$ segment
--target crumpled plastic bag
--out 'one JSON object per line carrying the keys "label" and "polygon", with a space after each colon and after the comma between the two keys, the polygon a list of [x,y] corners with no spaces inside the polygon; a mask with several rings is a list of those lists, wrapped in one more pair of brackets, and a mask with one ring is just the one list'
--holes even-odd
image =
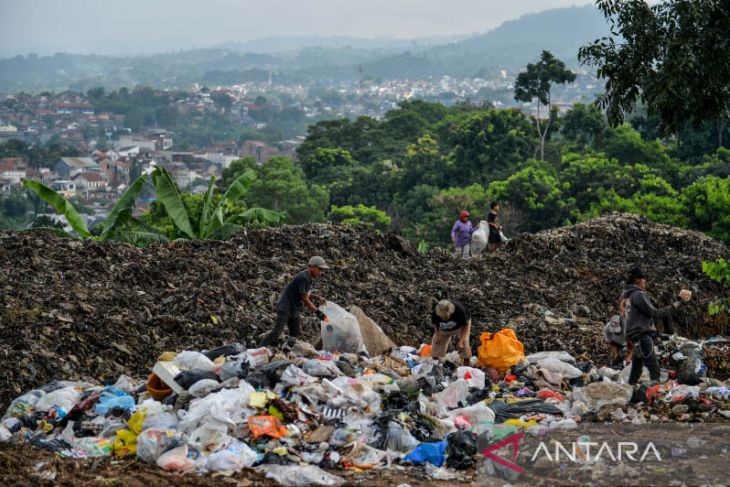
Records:
{"label": "crumpled plastic bag", "polygon": [[345,353],[354,353],[367,352],[361,334],[359,323],[356,317],[342,308],[338,305],[328,301],[322,310],[327,317],[327,321],[321,321],[321,335],[324,350]]}
{"label": "crumpled plastic bag", "polygon": [[136,456],[143,461],[151,464],[156,462],[161,455],[175,447],[179,446],[180,442],[179,436],[176,432],[150,428],[152,429],[146,429],[139,434],[137,438]]}
{"label": "crumpled plastic bag", "polygon": [[628,404],[633,394],[633,386],[626,384],[621,384],[613,382],[593,382],[584,387],[574,389],[572,398],[575,402],[579,401],[585,404],[589,411],[593,412],[597,412],[605,406],[609,406],[622,407]]}
{"label": "crumpled plastic bag", "polygon": [[284,371],[279,382],[285,386],[291,387],[300,386],[317,382],[317,379],[304,372],[302,369],[292,364],[290,364]]}
{"label": "crumpled plastic bag", "polygon": [[220,383],[216,380],[208,379],[204,379],[197,382],[189,388],[188,392],[194,397],[198,398],[207,396],[209,394],[220,387]]}
{"label": "crumpled plastic bag", "polygon": [[173,365],[183,370],[190,370],[197,369],[208,372],[212,372],[214,368],[214,365],[212,361],[202,353],[194,351],[182,351],[173,359]]}
{"label": "crumpled plastic bag", "polygon": [[266,474],[266,478],[274,480],[282,485],[303,487],[312,485],[325,486],[338,486],[346,483],[343,479],[329,473],[314,465],[277,465],[267,464],[259,467],[256,469]]}
{"label": "crumpled plastic bag", "polygon": [[113,445],[114,455],[120,457],[131,455],[136,453],[138,435],[141,433],[146,413],[145,408],[140,408],[132,415],[127,423],[128,429],[118,430]]}
{"label": "crumpled plastic bag", "polygon": [[53,406],[57,406],[67,412],[71,410],[76,403],[80,400],[83,391],[75,385],[71,385],[43,395],[36,403],[34,407],[36,410],[43,411],[47,411],[51,410]]}
{"label": "crumpled plastic bag", "polygon": [[144,430],[150,429],[167,430],[178,430],[179,420],[176,414],[172,412],[166,411],[158,413],[154,413],[148,410],[144,420],[142,428]]}
{"label": "crumpled plastic bag", "polygon": [[127,394],[122,394],[120,395],[105,391],[101,395],[95,407],[95,412],[101,415],[106,415],[110,409],[121,409],[126,411],[130,411],[136,406],[134,399]]}
{"label": "crumpled plastic bag", "polygon": [[456,377],[459,379],[465,379],[468,383],[469,387],[481,389],[485,388],[486,380],[486,374],[482,371],[478,369],[464,366],[459,366],[456,371]]}
{"label": "crumpled plastic bag", "polygon": [[518,340],[513,330],[509,328],[505,328],[495,333],[481,333],[480,338],[481,344],[478,349],[478,363],[480,367],[493,367],[501,373],[506,372],[509,368],[517,364],[521,361],[526,361],[524,353],[524,346],[522,342]]}
{"label": "crumpled plastic bag", "polygon": [[327,403],[330,407],[337,408],[358,407],[366,411],[374,412],[379,411],[381,402],[381,396],[371,388],[368,384],[358,380],[347,377],[339,377],[331,381],[323,379],[322,383],[324,391],[330,395]]}
{"label": "crumpled plastic bag", "polygon": [[469,392],[469,385],[467,381],[463,379],[458,379],[450,384],[441,392],[434,395],[438,404],[442,407],[448,409],[459,408],[462,404],[466,404],[466,399]]}
{"label": "crumpled plastic bag", "polygon": [[314,377],[338,377],[343,376],[343,374],[334,362],[330,360],[306,359],[302,365],[302,370],[307,374]]}
{"label": "crumpled plastic bag", "polygon": [[391,458],[388,452],[375,448],[359,442],[355,442],[350,452],[344,457],[342,462],[344,466],[366,469],[390,468],[391,464]]}
{"label": "crumpled plastic bag", "polygon": [[548,358],[554,358],[567,363],[571,365],[576,366],[576,360],[568,352],[564,351],[542,351],[531,354],[526,357],[527,361],[531,364],[537,364],[541,360]]}
{"label": "crumpled plastic bag", "polygon": [[411,463],[415,465],[421,465],[425,463],[430,463],[440,468],[444,463],[445,459],[445,453],[447,446],[447,441],[440,441],[442,442],[430,443],[422,443],[404,457],[403,461]]}
{"label": "crumpled plastic bag", "polygon": [[538,366],[552,372],[560,374],[569,379],[574,379],[582,376],[583,374],[581,370],[573,366],[568,363],[553,357],[547,357],[538,361]]}
{"label": "crumpled plastic bag", "polygon": [[449,417],[456,425],[456,418],[463,418],[467,420],[470,425],[469,429],[480,435],[484,430],[485,432],[487,426],[493,424],[495,420],[495,412],[483,401],[468,407],[453,410],[449,412]]}
{"label": "crumpled plastic bag", "polygon": [[197,461],[189,456],[189,450],[187,445],[183,445],[172,449],[166,452],[159,457],[156,462],[159,467],[166,471],[185,472],[193,470],[197,465]]}
{"label": "crumpled plastic bag", "polygon": [[205,465],[205,469],[209,471],[222,472],[239,472],[244,468],[250,467],[256,462],[257,456],[256,452],[249,447],[246,443],[234,439],[230,444],[208,456]]}
{"label": "crumpled plastic bag", "polygon": [[228,429],[223,423],[204,423],[188,435],[187,444],[202,452],[214,452],[230,442],[232,438],[227,433]]}
{"label": "crumpled plastic bag", "polygon": [[218,422],[232,427],[243,422],[245,414],[245,409],[248,403],[250,393],[254,391],[250,384],[242,381],[237,388],[221,390],[202,398],[195,399],[191,402],[186,414],[182,417],[179,426],[182,431],[190,433],[205,422]]}
{"label": "crumpled plastic bag", "polygon": [[249,416],[247,419],[248,427],[252,434],[254,439],[256,439],[262,436],[268,436],[272,438],[282,438],[286,433],[286,427],[281,423],[279,419],[273,416]]}
{"label": "crumpled plastic bag", "polygon": [[471,468],[475,462],[474,457],[477,451],[476,437],[473,433],[466,431],[458,431],[447,436],[446,461],[447,467],[454,468],[460,470],[465,470]]}

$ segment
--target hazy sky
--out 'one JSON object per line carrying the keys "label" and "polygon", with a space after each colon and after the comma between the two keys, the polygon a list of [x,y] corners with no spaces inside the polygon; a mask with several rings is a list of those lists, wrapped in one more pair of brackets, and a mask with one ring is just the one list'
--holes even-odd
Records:
{"label": "hazy sky", "polygon": [[251,40],[257,38],[282,36],[339,35],[358,37],[390,36],[404,38],[483,32],[520,15],[554,8],[593,3],[585,0],[19,0],[0,0],[0,56],[29,53],[50,54],[57,52],[92,53],[148,53],[208,46],[219,42]]}

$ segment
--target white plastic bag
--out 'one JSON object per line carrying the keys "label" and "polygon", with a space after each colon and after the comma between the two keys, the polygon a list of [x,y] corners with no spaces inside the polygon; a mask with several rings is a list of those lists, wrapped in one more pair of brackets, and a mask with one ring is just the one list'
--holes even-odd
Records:
{"label": "white plastic bag", "polygon": [[472,255],[476,255],[482,253],[486,247],[488,242],[489,232],[489,226],[487,221],[483,220],[479,222],[478,229],[472,234],[472,238],[470,248]]}
{"label": "white plastic bag", "polygon": [[9,430],[5,425],[1,424],[0,425],[0,443],[4,443],[8,441],[9,441],[12,436],[11,432]]}
{"label": "white plastic bag", "polygon": [[206,396],[212,392],[220,387],[220,383],[218,381],[211,379],[204,379],[197,382],[190,387],[188,391],[192,396],[197,398]]}
{"label": "white plastic bag", "polygon": [[35,405],[35,409],[42,411],[49,411],[53,406],[57,406],[67,412],[80,400],[82,393],[81,389],[76,386],[67,386],[49,393],[40,398]]}
{"label": "white plastic bag", "polygon": [[157,460],[157,465],[164,470],[168,471],[185,472],[189,471],[195,468],[197,464],[196,461],[188,457],[188,447],[184,445],[168,451],[160,456]]}
{"label": "white plastic bag", "polygon": [[456,375],[458,379],[464,379],[468,381],[469,386],[474,388],[485,389],[486,376],[484,372],[479,369],[465,366],[461,366],[457,368]]}
{"label": "white plastic bag", "polygon": [[533,364],[537,364],[541,360],[548,358],[554,358],[562,361],[574,366],[576,365],[576,361],[568,352],[564,351],[542,351],[531,354],[526,357],[528,363]]}
{"label": "white plastic bag", "polygon": [[401,425],[394,421],[389,421],[387,427],[386,433],[387,437],[385,444],[386,450],[405,453],[416,447],[420,442],[409,433],[408,431],[401,427]]}
{"label": "white plastic bag", "polygon": [[216,451],[222,448],[231,442],[232,438],[227,433],[228,429],[226,425],[218,422],[206,422],[189,434],[187,441],[188,445],[192,446],[199,451],[206,452]]}
{"label": "white plastic bag", "polygon": [[220,423],[230,427],[243,423],[250,394],[255,389],[245,381],[241,381],[239,387],[234,389],[224,389],[192,401],[186,413],[181,419],[179,427],[182,431],[190,433],[204,423]]}
{"label": "white plastic bag", "polygon": [[471,425],[471,430],[477,434],[480,434],[486,431],[488,426],[494,423],[495,417],[495,413],[482,401],[471,406],[453,410],[448,413],[452,424],[459,417],[466,419]]}
{"label": "white plastic bag", "polygon": [[314,465],[263,465],[257,469],[266,474],[266,478],[274,480],[282,485],[291,486],[308,486],[312,485],[325,486],[338,486],[346,483],[343,479],[329,473]]}
{"label": "white plastic bag", "polygon": [[466,399],[469,391],[469,386],[466,380],[462,379],[458,379],[450,384],[442,391],[434,395],[438,404],[442,407],[448,409],[458,408]]}
{"label": "white plastic bag", "polygon": [[256,452],[249,447],[246,443],[234,439],[228,446],[213,453],[207,458],[205,466],[206,470],[210,471],[231,472],[239,472],[244,468],[250,467],[256,462],[257,456]]}
{"label": "white plastic bag", "polygon": [[178,428],[179,421],[176,415],[172,412],[165,411],[160,413],[152,413],[148,412],[145,417],[142,427],[143,430],[152,429],[156,429],[165,431],[168,430],[177,430]]}
{"label": "white plastic bag", "polygon": [[153,428],[142,430],[137,439],[137,445],[136,456],[146,463],[156,463],[162,454],[179,445],[179,435],[172,431],[166,431]]}
{"label": "white plastic bag", "polygon": [[323,311],[327,317],[327,321],[321,321],[321,334],[324,350],[345,353],[354,353],[367,352],[362,338],[358,321],[356,317],[335,303],[327,301]]}
{"label": "white plastic bag", "polygon": [[284,371],[280,379],[279,383],[289,387],[295,387],[313,383],[317,381],[314,377],[310,376],[297,366],[290,364]]}
{"label": "white plastic bag", "polygon": [[544,368],[552,372],[560,374],[564,377],[571,379],[577,378],[583,375],[582,371],[580,369],[558,359],[553,357],[548,357],[538,361],[538,365],[540,368]]}
{"label": "white plastic bag", "polygon": [[173,361],[173,365],[184,370],[191,370],[195,369],[205,371],[213,371],[214,365],[211,360],[200,352],[190,351],[183,351],[177,355]]}

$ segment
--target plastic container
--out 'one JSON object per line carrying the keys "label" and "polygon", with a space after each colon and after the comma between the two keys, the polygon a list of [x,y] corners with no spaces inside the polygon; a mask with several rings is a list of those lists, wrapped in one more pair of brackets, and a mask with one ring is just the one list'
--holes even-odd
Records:
{"label": "plastic container", "polygon": [[149,375],[146,385],[147,391],[154,400],[158,401],[162,401],[168,396],[172,394],[172,389],[165,384],[155,373]]}

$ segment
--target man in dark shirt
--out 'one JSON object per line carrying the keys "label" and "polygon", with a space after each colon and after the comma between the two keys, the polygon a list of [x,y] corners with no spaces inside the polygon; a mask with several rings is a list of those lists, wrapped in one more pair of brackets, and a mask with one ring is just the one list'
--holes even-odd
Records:
{"label": "man in dark shirt", "polygon": [[314,256],[309,260],[308,269],[297,274],[283,290],[276,307],[277,314],[273,329],[263,340],[260,344],[261,347],[271,345],[277,341],[285,326],[288,326],[290,337],[299,337],[301,333],[299,315],[303,304],[306,308],[315,313],[321,321],[327,318],[322,311],[317,309],[311,301],[311,297],[316,299],[322,304],[326,303],[322,297],[311,294],[312,280],[320,275],[323,269],[329,269],[324,259],[319,256]]}
{"label": "man in dark shirt", "polygon": [[440,300],[434,307],[431,314],[431,319],[434,330],[434,334],[432,340],[432,358],[438,358],[443,357],[448,350],[453,335],[458,335],[458,340],[456,348],[459,353],[465,366],[468,362],[472,355],[469,342],[469,338],[471,326],[471,318],[469,312],[463,304],[456,300]]}
{"label": "man in dark shirt", "polygon": [[494,252],[502,242],[501,236],[500,234],[502,227],[499,221],[499,213],[500,207],[499,203],[495,201],[490,204],[490,211],[487,217],[487,221],[489,226],[489,232],[488,243],[490,252]]}

